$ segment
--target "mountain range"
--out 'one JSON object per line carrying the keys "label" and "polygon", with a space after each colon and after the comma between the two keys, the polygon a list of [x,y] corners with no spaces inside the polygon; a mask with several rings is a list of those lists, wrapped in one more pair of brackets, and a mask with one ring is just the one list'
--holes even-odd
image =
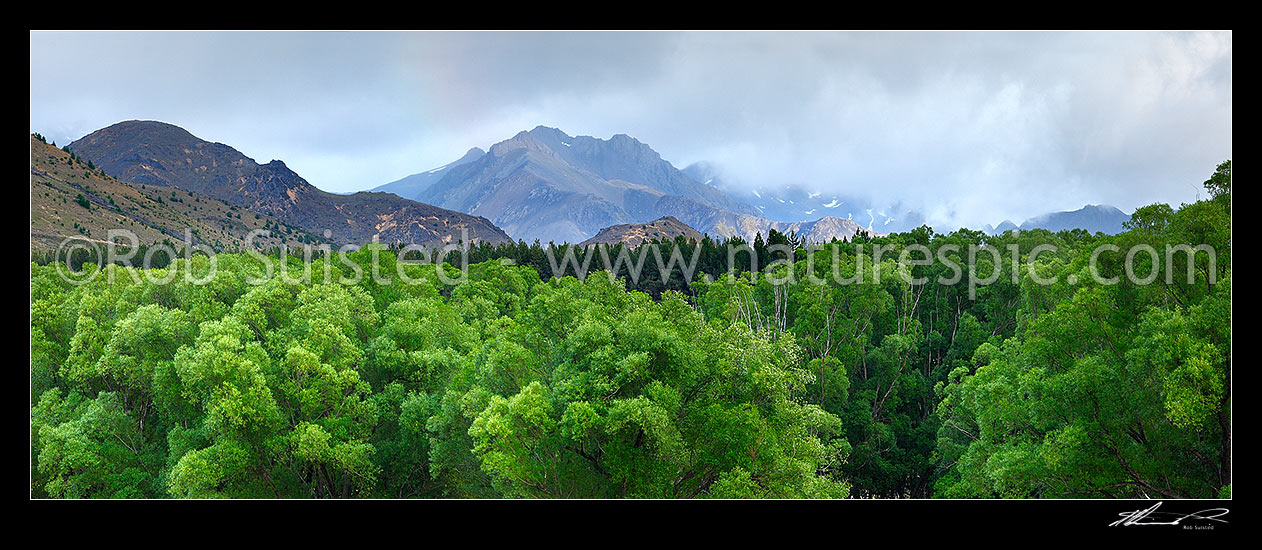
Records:
{"label": "mountain range", "polygon": [[[708,234],[715,238],[738,237],[751,241],[770,230],[797,234],[810,243],[908,230],[924,223],[920,214],[897,205],[878,208],[853,197],[812,192],[801,186],[748,189],[726,184],[712,165],[697,163],[679,170],[642,141],[621,133],[606,139],[569,135],[559,129],[539,126],[483,149],[475,147],[451,163],[360,192],[336,195],[316,188],[277,159],[262,165],[228,145],[203,140],[179,127],[158,121],[126,121],[98,130],[71,143],[66,149],[94,164],[101,180],[146,189],[174,188],[192,194],[193,201],[216,201],[235,213],[248,212],[266,227],[288,228],[275,242],[328,242],[335,245],[367,243],[376,238],[383,242],[435,246],[462,241],[496,243],[516,241],[597,242],[601,235],[651,235],[653,224],[662,224],[663,235]],[[1007,222],[986,231],[1040,227],[1054,230],[1077,227],[1116,234],[1128,216],[1115,208],[1090,205],[1079,210],[1034,217],[1020,226]],[[202,240],[232,243],[241,228],[220,220],[216,237]],[[184,220],[190,228],[203,226],[186,212],[165,214],[165,221]],[[36,204],[36,155],[32,150],[32,203]],[[67,193],[78,188],[59,189],[59,200],[65,203]],[[33,207],[32,237],[35,241],[36,219]],[[101,200],[91,192],[88,200]]]}
{"label": "mountain range", "polygon": [[761,215],[761,209],[673,166],[649,146],[623,133],[606,140],[588,136],[571,136],[558,129],[540,126],[495,144],[484,154],[476,147],[458,161],[375,188],[438,206],[487,217],[516,239],[527,241],[581,242],[614,225],[638,224],[670,216],[700,232],[717,237],[738,236],[748,240],[771,229],[801,232],[808,240],[825,242],[837,238],[848,239],[865,230],[856,222],[834,216],[822,216],[813,221],[781,221]]}

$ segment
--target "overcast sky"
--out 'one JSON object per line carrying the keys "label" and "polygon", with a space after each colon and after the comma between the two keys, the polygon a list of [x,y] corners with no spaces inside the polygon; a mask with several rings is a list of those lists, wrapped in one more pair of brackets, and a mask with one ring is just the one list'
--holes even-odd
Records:
{"label": "overcast sky", "polygon": [[919,208],[933,226],[978,226],[1091,204],[1112,204],[1127,211],[1152,202],[1192,202],[1216,164],[1232,156],[1231,33],[823,33],[613,33],[31,32],[31,128],[62,145],[102,127],[127,119],[155,119],[175,124],[206,140],[226,143],[261,163],[278,158],[322,190],[340,192],[366,189],[451,162],[472,146],[486,147],[536,125],[556,126],[571,135],[611,136],[622,132],[642,140],[678,167],[706,159],[721,167],[729,181],[757,189],[792,183],[826,193],[844,193]]}

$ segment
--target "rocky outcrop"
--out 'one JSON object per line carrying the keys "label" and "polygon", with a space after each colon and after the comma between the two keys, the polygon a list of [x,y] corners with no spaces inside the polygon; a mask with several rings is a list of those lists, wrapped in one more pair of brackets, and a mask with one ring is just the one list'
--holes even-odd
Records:
{"label": "rocky outcrop", "polygon": [[670,216],[666,216],[650,222],[637,224],[624,224],[607,227],[602,230],[595,236],[579,244],[584,247],[596,244],[614,244],[621,243],[632,247],[637,246],[647,241],[660,240],[672,240],[680,236],[690,241],[699,241],[703,239],[704,235],[676,218]]}

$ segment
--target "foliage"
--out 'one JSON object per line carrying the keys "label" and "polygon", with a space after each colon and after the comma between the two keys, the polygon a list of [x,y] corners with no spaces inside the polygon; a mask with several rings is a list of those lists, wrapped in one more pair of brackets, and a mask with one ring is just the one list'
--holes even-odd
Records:
{"label": "foliage", "polygon": [[[1206,184],[1214,198],[1174,209],[1162,204],[1140,208],[1120,236],[1035,230],[992,236],[964,229],[943,235],[928,229],[807,249],[794,236],[773,234],[749,247],[780,254],[754,272],[752,257],[728,275],[726,247],[707,238],[698,247],[696,281],[663,276],[650,258],[639,280],[629,280],[629,269],[552,277],[547,252],[593,254],[564,246],[517,243],[473,248],[467,281],[449,285],[450,264],[400,263],[381,248],[361,248],[345,261],[274,256],[282,266],[266,274],[253,254],[221,253],[208,281],[151,282],[184,270],[207,274],[207,257],[169,257],[146,273],[125,265],[71,265],[102,274],[77,286],[60,277],[55,264],[31,263],[31,493],[41,497],[305,497],[835,498],[840,497],[1229,497],[1231,480],[1231,249],[1229,161]],[[1109,285],[1091,278],[1092,251],[1101,245],[1152,245],[1156,256],[1137,255],[1131,272],[1157,275],[1149,285],[1129,281],[1123,252],[1098,255],[1099,275],[1120,281]],[[371,273],[374,257],[382,274],[404,273],[419,284],[363,278],[349,286],[336,277]],[[294,283],[287,279],[303,270],[334,275],[329,283]],[[974,267],[966,269],[969,246],[985,246]],[[1210,245],[1217,255],[1178,249],[1177,244]],[[910,264],[899,258],[926,256],[940,261]],[[636,256],[645,250],[614,248],[608,253]]]}

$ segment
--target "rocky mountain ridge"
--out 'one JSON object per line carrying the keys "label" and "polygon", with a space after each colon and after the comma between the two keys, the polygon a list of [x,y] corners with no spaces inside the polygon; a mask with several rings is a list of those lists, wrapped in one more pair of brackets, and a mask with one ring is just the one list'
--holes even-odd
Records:
{"label": "rocky mountain ridge", "polygon": [[459,243],[466,237],[469,243],[484,242],[497,243],[512,240],[503,231],[484,218],[404,199],[389,193],[358,192],[347,196],[320,191],[277,159],[261,165],[228,145],[205,141],[174,125],[153,121],[125,121],[96,131],[70,144],[69,148],[120,180],[143,185],[168,186],[204,194],[301,227],[317,235],[324,235],[335,244],[364,244],[376,238],[385,243],[413,244],[436,246]]}

